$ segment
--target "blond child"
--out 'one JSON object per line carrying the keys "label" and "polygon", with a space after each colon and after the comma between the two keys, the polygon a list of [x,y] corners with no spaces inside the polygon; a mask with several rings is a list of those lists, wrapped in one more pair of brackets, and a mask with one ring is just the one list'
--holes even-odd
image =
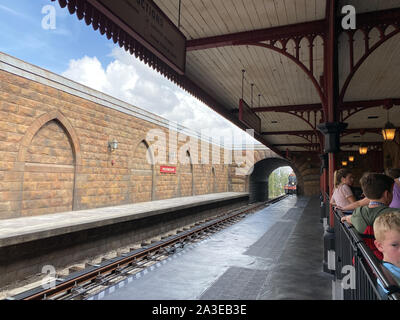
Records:
{"label": "blond child", "polygon": [[[376,247],[383,255],[382,265],[392,273],[393,277],[397,282],[397,285],[400,286],[400,211],[393,211],[384,213],[375,219],[373,226],[376,241],[374,241]],[[378,282],[383,289],[383,286],[378,279]],[[386,289],[383,293],[387,294]]]}

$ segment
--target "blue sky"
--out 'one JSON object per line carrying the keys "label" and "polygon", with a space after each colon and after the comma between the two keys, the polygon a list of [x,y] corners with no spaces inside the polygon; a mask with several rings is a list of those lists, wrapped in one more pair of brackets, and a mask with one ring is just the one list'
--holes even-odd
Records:
{"label": "blue sky", "polygon": [[[69,61],[85,55],[90,56],[95,56],[104,64],[108,64],[112,58],[108,56],[114,44],[105,37],[101,36],[99,32],[95,32],[91,26],[87,26],[83,21],[79,21],[75,16],[70,15],[66,8],[61,9],[57,2],[52,2],[49,0],[0,0],[0,43],[0,51],[4,52],[23,60],[57,73],[61,73],[67,69]],[[42,8],[47,5],[53,5],[56,10],[56,30],[46,30],[42,28],[42,21],[46,15],[42,13]]]}
{"label": "blue sky", "polygon": [[[0,51],[63,76],[110,95],[187,127],[205,133],[219,141],[222,135],[228,145],[234,136],[235,144],[242,144],[242,137],[246,137],[247,143],[257,142],[235,126],[168,80],[127,53],[90,26],[86,25],[84,21],[79,21],[75,15],[70,15],[67,8],[61,9],[57,3],[49,0],[0,0]],[[46,13],[42,13],[42,9],[51,4],[56,10],[55,29],[43,29],[42,20],[46,17]]]}

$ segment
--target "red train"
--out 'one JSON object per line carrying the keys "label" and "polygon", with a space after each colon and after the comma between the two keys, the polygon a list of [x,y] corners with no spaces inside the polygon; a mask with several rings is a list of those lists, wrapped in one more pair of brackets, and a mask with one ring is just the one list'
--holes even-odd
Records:
{"label": "red train", "polygon": [[284,187],[285,194],[297,194],[297,181],[296,176],[293,171],[289,176],[288,179],[288,185],[287,183]]}

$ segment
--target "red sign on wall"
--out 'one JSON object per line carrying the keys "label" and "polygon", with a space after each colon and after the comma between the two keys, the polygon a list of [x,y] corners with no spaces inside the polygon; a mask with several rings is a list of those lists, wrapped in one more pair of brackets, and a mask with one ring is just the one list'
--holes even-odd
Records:
{"label": "red sign on wall", "polygon": [[162,166],[160,166],[160,173],[163,173],[176,174],[176,167]]}

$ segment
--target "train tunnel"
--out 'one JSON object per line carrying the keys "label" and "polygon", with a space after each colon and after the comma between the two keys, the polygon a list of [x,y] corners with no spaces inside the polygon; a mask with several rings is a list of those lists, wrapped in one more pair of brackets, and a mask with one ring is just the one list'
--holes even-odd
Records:
{"label": "train tunnel", "polygon": [[303,191],[303,180],[298,170],[293,165],[290,161],[280,158],[269,158],[258,161],[254,166],[252,172],[249,177],[249,183],[248,181],[249,189],[249,199],[250,203],[262,201],[267,201],[269,193],[268,180],[271,173],[275,170],[279,168],[288,166],[292,168],[295,173],[297,177],[297,193],[302,195]]}

